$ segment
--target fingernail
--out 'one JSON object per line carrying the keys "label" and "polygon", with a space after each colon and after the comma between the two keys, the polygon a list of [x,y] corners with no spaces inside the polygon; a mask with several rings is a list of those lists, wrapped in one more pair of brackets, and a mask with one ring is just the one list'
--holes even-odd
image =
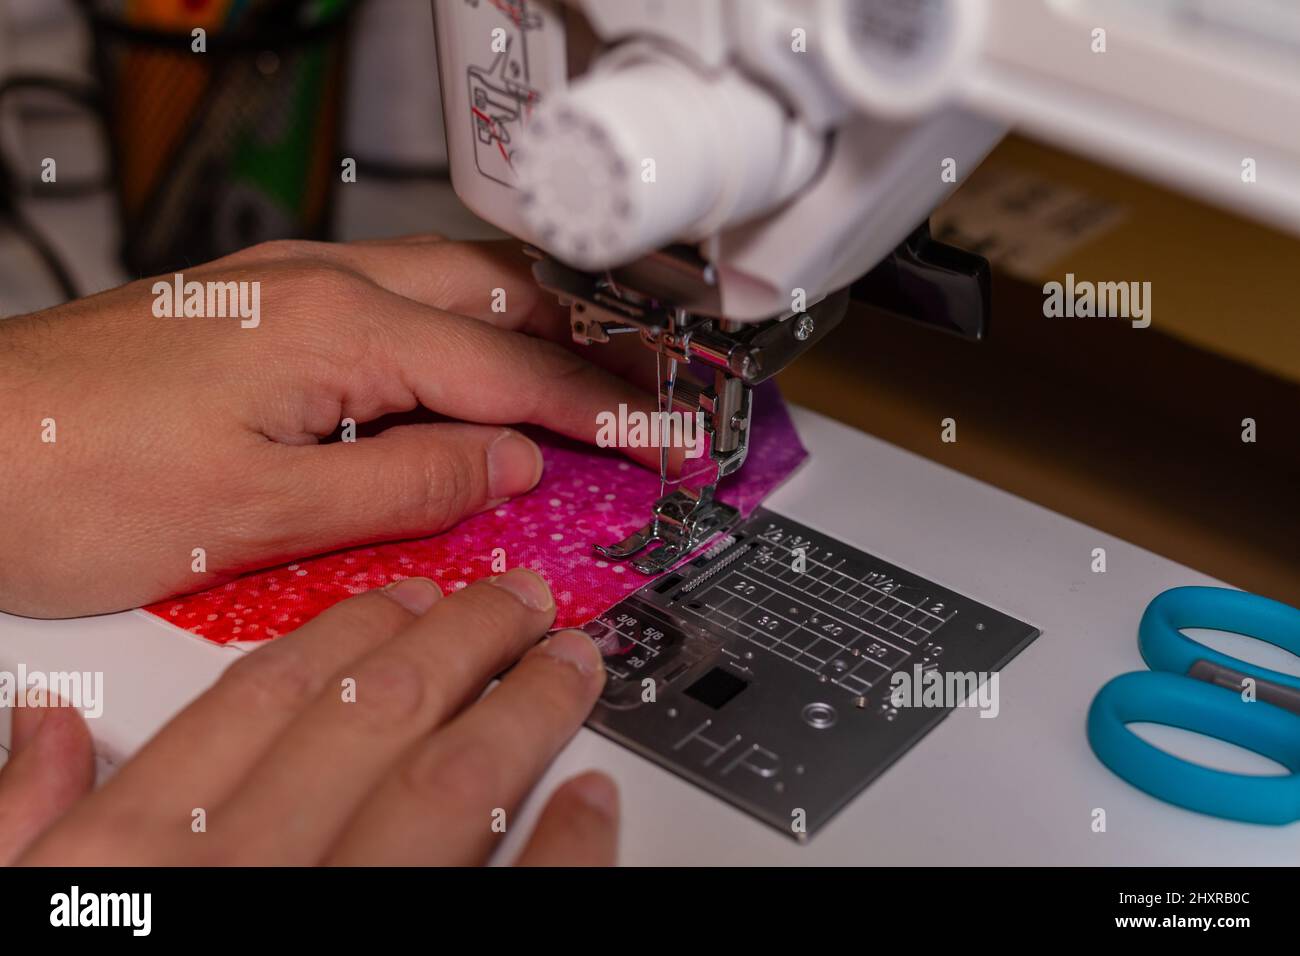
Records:
{"label": "fingernail", "polygon": [[542,644],[540,652],[557,660],[573,665],[583,674],[592,674],[604,666],[601,655],[592,639],[585,632],[574,629],[565,629],[557,632]]}
{"label": "fingernail", "polygon": [[616,785],[610,777],[600,772],[592,772],[576,779],[573,785],[574,795],[598,813],[609,819],[616,819],[619,811],[619,793]]}
{"label": "fingernail", "polygon": [[437,584],[428,578],[414,577],[393,582],[382,589],[382,593],[412,613],[418,615],[424,615],[443,595]]}
{"label": "fingernail", "polygon": [[507,498],[522,494],[532,489],[540,478],[543,464],[540,450],[534,442],[518,432],[506,428],[490,445],[487,452],[487,463],[489,494],[492,498]]}
{"label": "fingernail", "polygon": [[548,611],[555,605],[549,586],[540,576],[524,568],[515,568],[498,577],[490,579],[490,583],[509,592],[528,608],[537,611]]}

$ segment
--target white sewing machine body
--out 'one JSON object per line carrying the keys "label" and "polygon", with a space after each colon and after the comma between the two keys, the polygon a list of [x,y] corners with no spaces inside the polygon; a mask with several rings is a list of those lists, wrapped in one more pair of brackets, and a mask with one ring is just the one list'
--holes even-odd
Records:
{"label": "white sewing machine body", "polygon": [[[731,320],[754,321],[788,312],[793,290],[802,288],[811,302],[852,283],[898,245],[967,176],[1011,125],[1295,231],[1300,222],[1300,11],[1275,0],[1218,5],[1190,0],[1127,4],[1105,0],[934,0],[906,3],[867,0],[505,0],[497,4],[433,0],[449,159],[456,193],[479,216],[576,268],[599,271],[619,267],[672,243],[691,243],[715,272],[716,296],[676,304]],[[1250,159],[1260,175],[1244,184],[1243,162]]]}
{"label": "white sewing machine body", "polygon": [[[1102,0],[769,0],[509,0],[480,4],[434,0],[441,89],[452,185],[468,208],[536,249],[535,278],[570,308],[573,338],[581,344],[605,343],[617,332],[636,332],[660,363],[660,409],[702,415],[717,479],[700,487],[663,490],[644,528],[600,551],[650,574],[665,570],[736,518],[714,498],[715,482],[743,466],[749,444],[749,390],[815,346],[842,319],[850,298],[979,340],[990,308],[987,262],[929,238],[928,215],[1015,124],[1300,231],[1300,14],[1268,0],[1236,5],[1230,21],[1191,0],[1132,8]],[[679,362],[713,383],[678,382]]]}
{"label": "white sewing machine body", "polygon": [[[453,184],[466,206],[536,249],[535,278],[569,306],[575,342],[604,343],[616,332],[637,332],[660,363],[660,408],[705,412],[718,479],[743,466],[749,438],[749,389],[799,357],[843,317],[848,297],[979,340],[989,308],[987,270],[931,243],[926,218],[1014,125],[1298,231],[1300,219],[1300,15],[1276,2],[1245,3],[1228,15],[1191,0],[1135,7],[1101,0],[993,2],[982,0],[712,0],[435,3],[443,110]],[[860,722],[851,752],[823,750],[816,732],[781,734],[775,694],[742,640],[666,709],[673,720],[618,710],[632,699],[607,692],[591,726],[778,826],[796,799],[784,784],[723,781],[734,766],[772,775],[794,754],[797,774],[849,763],[902,728]],[[709,486],[661,495],[645,528],[600,552],[658,573],[735,522]],[[798,623],[796,586],[733,567],[696,607],[707,627],[756,641],[754,614],[781,633]],[[692,615],[655,617],[651,596],[618,606],[618,621],[598,625],[614,681],[627,646],[640,647],[642,629],[669,634],[624,676],[640,680],[690,632]],[[692,692],[720,673],[753,679],[748,719],[728,720],[728,696]],[[806,704],[804,721],[845,719],[796,681],[783,690]],[[806,806],[837,794],[828,776],[794,781]],[[942,624],[948,661],[981,640]],[[751,611],[724,618],[730,588],[755,588]],[[713,375],[713,385],[681,389],[678,362]],[[707,731],[702,761],[682,756],[701,741],[680,731],[684,722]],[[841,574],[822,574],[847,583],[871,580],[851,555]],[[945,649],[937,639],[915,649],[916,659],[933,668]],[[685,584],[663,583],[669,606],[692,587],[689,570]],[[833,659],[813,667],[821,681],[840,685]],[[727,741],[742,742],[765,768],[750,767]],[[864,691],[856,708],[890,707]],[[686,696],[712,703],[713,711],[695,709]],[[778,622],[767,617],[778,605],[791,615]],[[918,596],[938,583],[920,580]]]}

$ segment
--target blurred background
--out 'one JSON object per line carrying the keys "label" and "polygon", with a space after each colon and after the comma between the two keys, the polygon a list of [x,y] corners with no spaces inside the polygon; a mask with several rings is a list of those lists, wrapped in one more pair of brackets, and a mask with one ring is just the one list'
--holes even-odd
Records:
{"label": "blurred background", "polygon": [[[852,316],[779,380],[789,398],[931,459],[1245,588],[1300,604],[1300,240],[1163,187],[1013,134],[932,218],[935,235],[989,257],[996,275],[990,339],[975,345],[883,316]],[[431,14],[428,0],[0,0],[0,316],[21,314],[278,236],[348,239],[433,231],[461,239],[497,235],[460,206],[447,180]],[[1152,282],[1154,325],[1140,332],[1113,320],[1044,320],[1042,285],[1068,272],[1083,280]],[[195,25],[208,31],[205,57],[188,54]],[[960,440],[942,443],[940,421],[956,418]],[[1245,418],[1257,421],[1258,442],[1240,441]],[[342,159],[356,160],[356,182],[341,182]],[[58,163],[54,182],[42,181],[46,158]],[[868,464],[859,507],[870,507]]]}
{"label": "blurred background", "polygon": [[[354,238],[438,230],[464,236],[496,234],[460,208],[448,184],[430,7],[427,0],[0,0],[0,219],[0,315],[26,312],[119,284],[127,278],[170,271],[273,237]],[[343,157],[357,161],[357,180],[340,189]],[[206,55],[191,54],[191,28],[206,29]],[[42,182],[45,158],[56,160],[56,181]]]}

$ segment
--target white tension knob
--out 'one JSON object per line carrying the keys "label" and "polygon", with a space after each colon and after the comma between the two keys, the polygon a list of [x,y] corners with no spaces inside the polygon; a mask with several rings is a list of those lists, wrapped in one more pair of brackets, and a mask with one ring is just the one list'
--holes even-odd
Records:
{"label": "white tension knob", "polygon": [[595,70],[538,106],[513,157],[524,218],[542,247],[574,267],[591,270],[616,266],[675,241],[692,241],[775,207],[808,181],[819,164],[822,142],[790,118],[783,106],[765,91],[732,71],[706,77],[682,63],[660,59],[643,59],[621,66]]}

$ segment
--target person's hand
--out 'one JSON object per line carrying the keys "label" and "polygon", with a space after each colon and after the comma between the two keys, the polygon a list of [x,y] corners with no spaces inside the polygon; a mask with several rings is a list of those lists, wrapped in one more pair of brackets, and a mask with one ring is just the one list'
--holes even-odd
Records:
{"label": "person's hand", "polygon": [[[258,321],[210,317],[166,318],[155,315],[155,282],[173,283],[171,276],[148,279],[41,313],[0,321],[0,610],[35,616],[72,616],[123,609],[214,585],[250,569],[361,543],[430,535],[532,488],[541,476],[541,456],[533,441],[503,425],[530,422],[582,440],[594,440],[600,411],[655,408],[653,396],[557,344],[568,336],[564,313],[533,283],[520,253],[503,244],[468,244],[416,238],[351,244],[273,242],[183,272],[184,282],[261,283]],[[320,442],[345,432],[347,420],[363,423],[421,407],[453,421],[398,425],[352,441]]]}
{"label": "person's hand", "polygon": [[[535,645],[554,619],[555,606],[544,581],[519,568],[442,598],[434,582],[415,578],[340,602],[303,627],[249,654],[172,721],[104,786],[91,794],[93,760],[86,726],[74,709],[18,709],[14,712],[13,755],[0,774],[0,863],[44,865],[307,864],[465,865],[484,862],[514,822],[516,809],[595,703],[605,679],[600,654],[585,633],[564,630]],[[616,861],[618,798],[612,781],[600,773],[587,773],[562,784],[542,812],[518,863],[541,865],[609,865]],[[479,699],[491,677],[518,660],[496,689]]]}

